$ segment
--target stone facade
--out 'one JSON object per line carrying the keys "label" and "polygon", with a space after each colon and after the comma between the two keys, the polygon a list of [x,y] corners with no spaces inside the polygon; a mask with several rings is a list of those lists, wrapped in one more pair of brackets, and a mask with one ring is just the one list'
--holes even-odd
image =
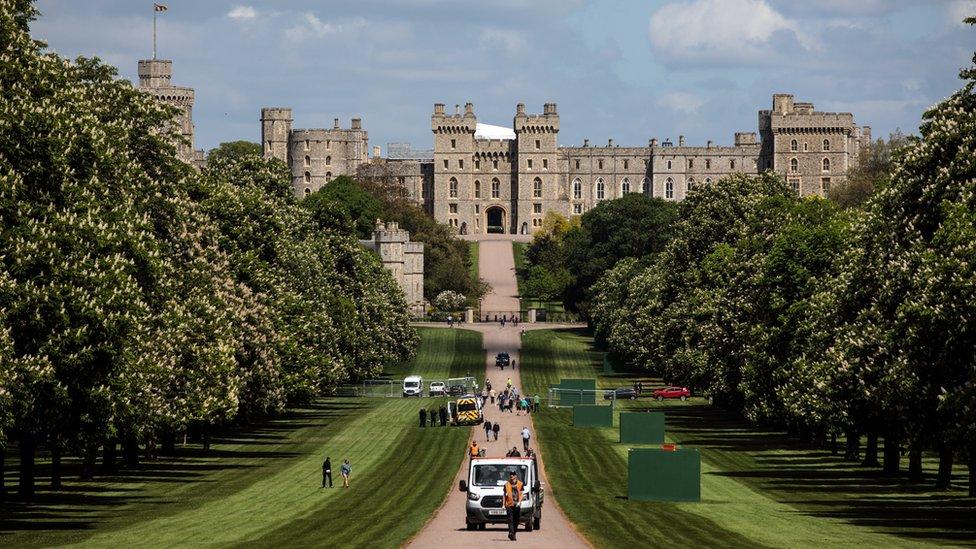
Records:
{"label": "stone facade", "polygon": [[195,92],[193,88],[172,85],[172,60],[147,59],[138,61],[139,89],[154,96],[160,101],[176,107],[181,111],[176,120],[182,135],[182,142],[176,143],[178,158],[199,168],[204,164],[204,151],[194,149],[194,127],[192,119],[192,113],[195,97]]}
{"label": "stone facade", "polygon": [[339,175],[352,175],[357,173],[359,166],[368,160],[368,134],[362,127],[361,119],[353,117],[349,128],[341,128],[337,117],[332,129],[293,129],[292,109],[280,107],[267,107],[261,109],[261,125],[262,143],[265,158],[274,157],[286,162],[291,168],[292,182],[296,195],[305,196],[314,192]]}
{"label": "stone facade", "polygon": [[408,231],[399,228],[397,222],[390,222],[384,223],[378,219],[371,240],[360,240],[362,245],[377,252],[384,267],[391,272],[393,276],[405,293],[410,311],[419,316],[424,314],[424,244],[420,242],[412,242]]}

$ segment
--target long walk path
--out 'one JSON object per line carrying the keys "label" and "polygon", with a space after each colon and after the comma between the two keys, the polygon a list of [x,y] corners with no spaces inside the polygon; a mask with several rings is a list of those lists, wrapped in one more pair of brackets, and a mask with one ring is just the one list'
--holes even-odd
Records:
{"label": "long walk path", "polygon": [[[483,427],[479,425],[472,428],[472,435],[489,457],[501,457],[515,445],[522,452],[521,429],[528,426],[533,437],[530,444],[537,452],[545,494],[541,529],[531,532],[519,531],[518,544],[524,547],[557,547],[564,549],[589,546],[557,506],[549,487],[545,472],[543,456],[535,442],[535,430],[530,415],[501,412],[489,403],[484,411],[486,420],[501,425],[499,440],[486,442]],[[464,460],[445,503],[420,533],[407,546],[416,548],[477,547],[509,542],[505,524],[490,526],[486,531],[467,531],[465,527],[465,494],[457,490],[458,481],[467,477],[468,461]],[[495,388],[503,388],[510,377],[513,385],[521,390],[520,367],[521,329],[548,328],[548,326],[523,324],[517,327],[475,323],[464,327],[482,332],[486,356],[485,376]],[[517,286],[511,240],[481,240],[479,247],[479,275],[492,286],[492,292],[483,299],[482,306],[485,310],[506,311],[518,310]],[[497,352],[507,351],[517,363],[516,369],[506,368],[503,372],[495,366],[494,358]]]}

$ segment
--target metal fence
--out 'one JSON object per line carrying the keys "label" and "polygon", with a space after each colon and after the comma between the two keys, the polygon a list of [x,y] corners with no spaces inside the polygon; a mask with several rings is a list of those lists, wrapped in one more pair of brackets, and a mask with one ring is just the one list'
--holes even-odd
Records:
{"label": "metal fence", "polygon": [[[357,384],[346,385],[339,388],[336,393],[339,396],[371,398],[396,398],[403,397],[403,379],[380,379],[378,380],[365,380]],[[445,394],[436,396],[459,396],[465,394],[477,393],[479,388],[475,377],[463,377],[461,378],[435,378],[431,379],[423,378],[423,397],[430,397],[430,385],[437,383],[443,383],[445,388]]]}
{"label": "metal fence", "polygon": [[591,390],[585,389],[565,389],[551,386],[548,390],[548,399],[547,406],[555,408],[565,408],[577,405],[600,405],[615,406],[616,396],[614,390],[602,389]]}

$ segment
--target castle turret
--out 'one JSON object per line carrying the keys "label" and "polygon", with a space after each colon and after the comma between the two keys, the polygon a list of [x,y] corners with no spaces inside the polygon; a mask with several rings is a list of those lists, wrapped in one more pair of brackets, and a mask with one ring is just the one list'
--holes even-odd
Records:
{"label": "castle turret", "polygon": [[288,145],[293,123],[291,108],[275,107],[266,107],[261,109],[261,128],[263,149],[265,158],[277,158],[287,163],[289,162],[288,153]]}
{"label": "castle turret", "polygon": [[203,152],[194,150],[194,126],[192,120],[192,112],[195,100],[195,92],[193,88],[172,85],[172,60],[149,59],[138,61],[139,89],[154,96],[157,100],[176,107],[181,111],[176,120],[182,137],[181,142],[175,144],[177,153],[181,160],[199,167],[202,163],[201,159]]}

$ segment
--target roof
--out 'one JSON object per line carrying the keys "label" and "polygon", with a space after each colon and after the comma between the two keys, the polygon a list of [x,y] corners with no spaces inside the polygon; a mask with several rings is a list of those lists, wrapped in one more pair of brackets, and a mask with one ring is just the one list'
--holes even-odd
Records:
{"label": "roof", "polygon": [[513,129],[505,127],[480,123],[476,123],[475,139],[489,139],[512,140],[516,140],[516,135]]}

